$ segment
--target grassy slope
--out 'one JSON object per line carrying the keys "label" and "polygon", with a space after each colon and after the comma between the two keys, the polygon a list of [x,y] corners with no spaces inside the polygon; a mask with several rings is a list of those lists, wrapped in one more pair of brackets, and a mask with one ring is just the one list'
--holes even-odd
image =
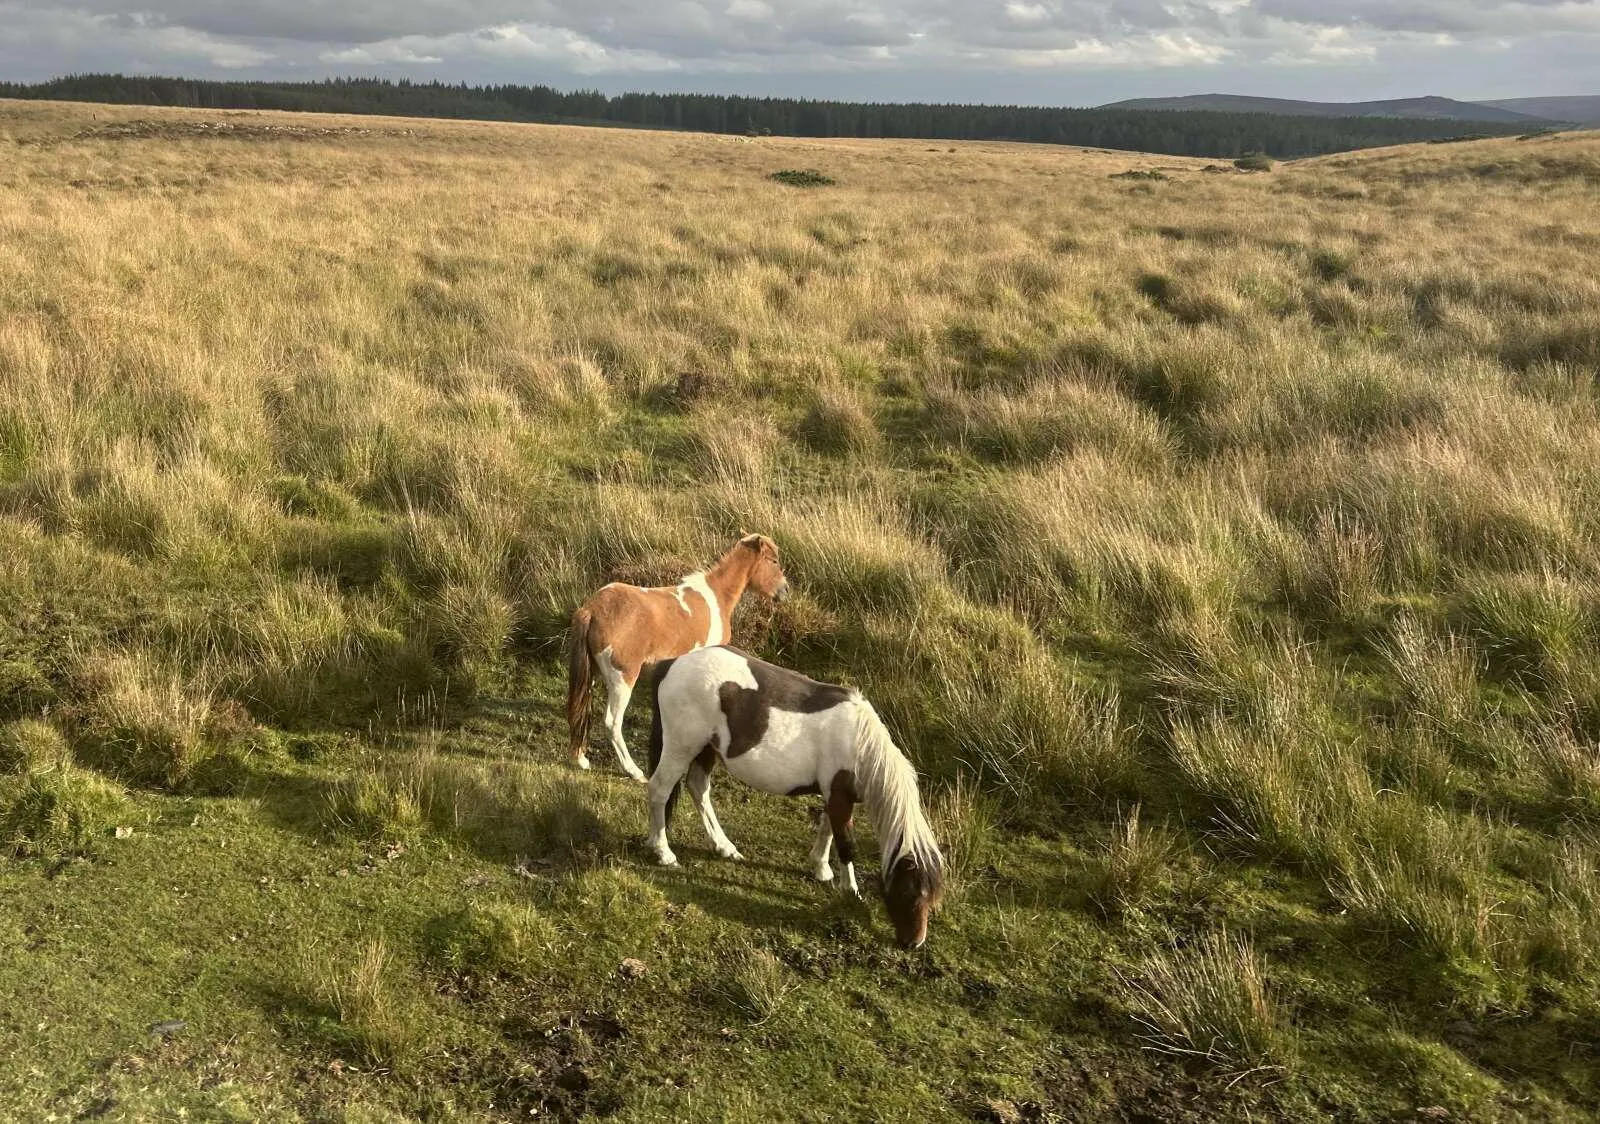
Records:
{"label": "grassy slope", "polygon": [[[603,1114],[618,1118],[1207,1118],[1244,1113],[1385,1120],[1435,1106],[1476,1119],[1578,1119],[1600,1108],[1596,868],[1600,487],[1592,195],[1600,142],[1581,135],[1326,157],[1260,176],[1202,174],[1199,162],[996,146],[742,140],[560,129],[0,104],[0,528],[0,843],[0,1105],[7,1116],[366,1119]],[[614,774],[573,777],[560,767],[558,635],[570,604],[607,577],[668,578],[707,557],[744,526],[776,535],[801,596],[781,611],[746,607],[744,643],[870,692],[922,767],[958,877],[923,955],[894,952],[883,916],[805,880],[806,807],[719,786],[723,822],[752,862],[721,864],[680,815],[680,872],[643,862],[639,789]],[[815,165],[841,182],[815,191],[769,184],[767,172]],[[1110,178],[1159,165],[1166,182]]]}

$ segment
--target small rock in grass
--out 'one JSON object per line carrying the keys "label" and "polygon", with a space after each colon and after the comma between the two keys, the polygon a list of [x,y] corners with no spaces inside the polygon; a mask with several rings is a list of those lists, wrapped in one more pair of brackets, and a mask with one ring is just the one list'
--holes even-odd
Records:
{"label": "small rock in grass", "polygon": [[149,1028],[149,1033],[163,1037],[167,1037],[186,1029],[186,1021],[174,1019],[161,1021],[154,1024]]}
{"label": "small rock in grass", "polygon": [[632,957],[623,959],[619,965],[618,972],[622,978],[630,980],[641,978],[648,973],[648,966],[641,961]]}
{"label": "small rock in grass", "polygon": [[114,834],[116,839],[124,839],[132,837],[133,831],[132,826],[116,826]]}

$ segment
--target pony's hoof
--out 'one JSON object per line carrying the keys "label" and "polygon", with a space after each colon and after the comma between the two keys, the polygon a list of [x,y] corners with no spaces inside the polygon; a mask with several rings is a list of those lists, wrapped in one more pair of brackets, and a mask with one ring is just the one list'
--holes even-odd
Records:
{"label": "pony's hoof", "polygon": [[728,850],[718,852],[721,858],[733,861],[745,861],[745,856],[736,848],[732,848]]}
{"label": "pony's hoof", "polygon": [[642,771],[635,770],[626,774],[633,780],[642,784],[647,784],[649,779]]}
{"label": "pony's hoof", "polygon": [[670,851],[659,852],[657,856],[659,865],[666,867],[674,867],[678,865],[678,861],[674,853]]}
{"label": "pony's hoof", "polygon": [[586,756],[578,756],[572,760],[572,764],[578,769],[587,771],[591,769],[591,764]]}
{"label": "pony's hoof", "polygon": [[813,869],[813,878],[820,883],[828,883],[834,880],[835,874],[831,866],[822,866]]}

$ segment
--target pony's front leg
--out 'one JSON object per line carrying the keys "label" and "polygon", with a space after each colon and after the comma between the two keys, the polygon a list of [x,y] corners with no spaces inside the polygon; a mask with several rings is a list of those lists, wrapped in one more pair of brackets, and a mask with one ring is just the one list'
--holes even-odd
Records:
{"label": "pony's front leg", "polygon": [[719,856],[728,859],[743,860],[743,856],[727,837],[716,816],[710,798],[710,775],[708,770],[696,763],[687,772],[686,783],[697,805],[705,832]]}
{"label": "pony's front leg", "polygon": [[666,832],[668,803],[682,776],[682,768],[664,757],[647,784],[647,798],[650,810],[651,828],[648,844],[662,866],[677,866],[677,860],[668,842]]}
{"label": "pony's front leg", "polygon": [[860,895],[854,867],[854,846],[851,828],[853,805],[852,800],[839,798],[837,794],[828,800],[827,815],[840,860],[844,864],[850,892],[859,899]]}
{"label": "pony's front leg", "polygon": [[810,859],[813,876],[817,881],[825,883],[833,881],[835,876],[829,857],[832,849],[833,837],[832,823],[826,813],[822,810],[817,817],[817,828],[815,841],[810,854]]}

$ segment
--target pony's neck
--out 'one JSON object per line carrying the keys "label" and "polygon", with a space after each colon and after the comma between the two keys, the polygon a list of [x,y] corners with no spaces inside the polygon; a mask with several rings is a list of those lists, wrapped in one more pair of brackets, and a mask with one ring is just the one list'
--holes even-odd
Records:
{"label": "pony's neck", "polygon": [[859,709],[857,724],[855,774],[857,794],[872,819],[881,849],[882,868],[886,877],[896,861],[908,852],[914,854],[925,867],[936,866],[940,860],[932,830],[923,812],[913,766],[896,745],[871,705],[858,696],[855,702]]}
{"label": "pony's neck", "polygon": [[735,543],[705,574],[706,583],[718,599],[724,623],[731,621],[733,611],[741,599],[749,583],[755,553]]}

